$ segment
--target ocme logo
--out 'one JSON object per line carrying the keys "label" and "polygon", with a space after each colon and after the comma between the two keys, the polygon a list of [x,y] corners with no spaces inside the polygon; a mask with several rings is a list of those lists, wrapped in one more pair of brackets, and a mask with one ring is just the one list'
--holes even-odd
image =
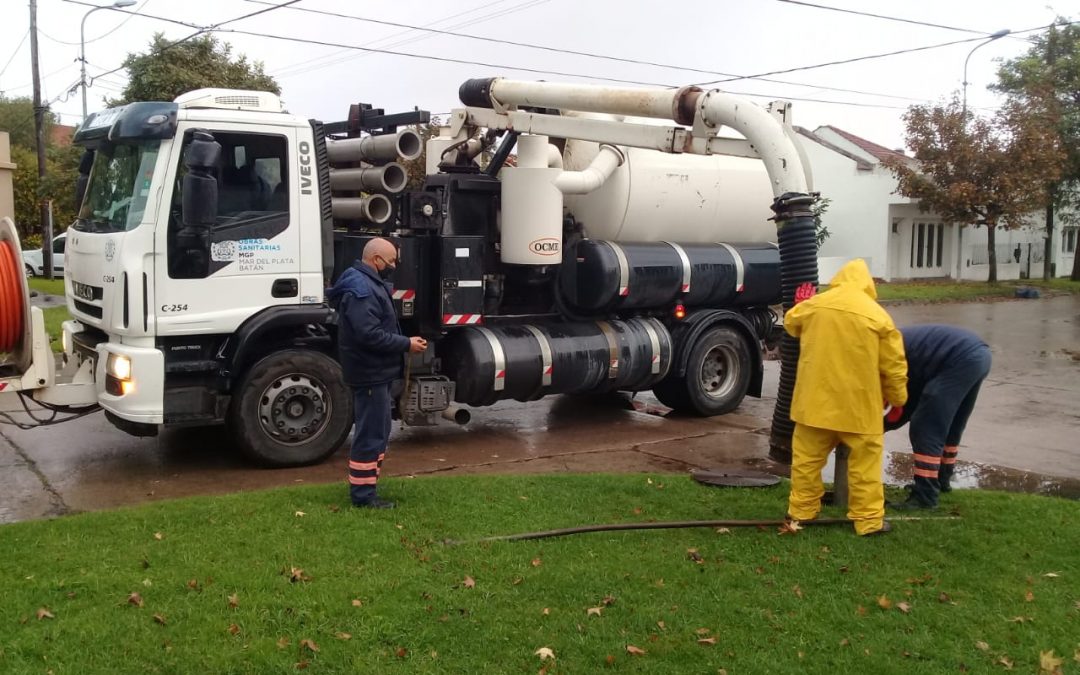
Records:
{"label": "ocme logo", "polygon": [[561,243],[559,239],[550,237],[534,240],[529,243],[529,247],[532,252],[540,255],[551,256],[560,254],[560,247]]}

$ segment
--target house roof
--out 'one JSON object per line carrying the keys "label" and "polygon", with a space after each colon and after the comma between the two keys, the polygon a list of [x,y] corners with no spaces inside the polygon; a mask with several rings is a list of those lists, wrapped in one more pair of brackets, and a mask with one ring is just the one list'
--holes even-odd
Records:
{"label": "house roof", "polygon": [[50,144],[63,147],[71,145],[77,127],[59,124],[52,124],[50,131]]}
{"label": "house roof", "polygon": [[888,148],[831,125],[824,125],[818,129],[827,129],[855,145],[880,161],[884,161],[895,158],[899,159],[902,158],[911,159],[902,153]]}
{"label": "house roof", "polygon": [[803,127],[796,125],[794,128],[796,133],[817,143],[830,150],[848,158],[854,161],[858,170],[869,171],[874,167],[866,160],[817,135],[813,132]]}

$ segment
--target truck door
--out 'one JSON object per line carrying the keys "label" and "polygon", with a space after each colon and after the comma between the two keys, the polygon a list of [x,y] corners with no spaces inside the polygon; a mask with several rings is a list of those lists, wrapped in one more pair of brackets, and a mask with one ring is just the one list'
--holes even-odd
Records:
{"label": "truck door", "polygon": [[193,137],[195,125],[186,123],[178,130],[179,148],[171,158],[168,182],[172,197],[161,200],[168,211],[158,222],[168,222],[156,235],[155,286],[152,311],[156,318],[157,332],[160,337],[202,334],[230,335],[245,319],[269,306],[299,304],[299,211],[296,178],[289,169],[295,165],[295,130],[287,128],[253,131],[251,126],[219,124],[208,130],[221,147],[220,161],[213,172],[218,182],[217,216],[207,235],[195,243],[182,233],[182,196],[185,151]]}

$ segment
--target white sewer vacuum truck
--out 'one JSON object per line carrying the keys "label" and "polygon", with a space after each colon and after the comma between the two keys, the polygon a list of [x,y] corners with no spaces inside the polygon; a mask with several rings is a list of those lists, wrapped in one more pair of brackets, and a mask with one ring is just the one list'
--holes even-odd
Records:
{"label": "white sewer vacuum truck", "polygon": [[[182,95],[173,102],[138,102],[91,115],[74,139],[85,150],[79,181],[82,209],[68,231],[65,277],[70,320],[63,325],[62,370],[57,375],[39,311],[29,306],[19,264],[0,311],[0,351],[10,352],[0,371],[0,396],[26,396],[57,413],[81,413],[99,406],[115,426],[134,435],[155,435],[161,426],[226,424],[241,450],[264,465],[291,466],[319,462],[343,446],[352,425],[351,400],[336,361],[336,315],[323,293],[373,236],[387,236],[401,249],[393,298],[404,332],[428,338],[428,351],[409,357],[396,413],[406,424],[431,425],[443,418],[465,423],[473,407],[508,399],[528,401],[552,394],[652,390],[663,403],[683,412],[709,416],[728,412],[762,389],[762,343],[776,328],[770,305],[791,301],[796,285],[817,279],[807,164],[792,133],[786,102],[763,107],[717,90],[616,88],[489,78],[465,81],[459,92],[463,105],[426,144],[426,168],[419,167],[423,144],[414,128],[430,120],[423,110],[390,115],[366,105],[352,105],[348,120],[328,125],[289,114],[274,94],[208,89]],[[10,222],[0,229],[0,278],[11,277],[5,257],[19,261],[18,241]],[[784,372],[774,441],[783,446],[794,364]],[[720,136],[725,126],[744,138]]]}

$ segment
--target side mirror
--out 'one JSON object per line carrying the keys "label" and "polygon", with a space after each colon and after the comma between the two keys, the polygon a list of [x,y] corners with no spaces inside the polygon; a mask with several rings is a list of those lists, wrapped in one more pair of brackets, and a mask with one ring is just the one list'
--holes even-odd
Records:
{"label": "side mirror", "polygon": [[82,203],[84,199],[95,154],[94,150],[87,149],[83,153],[80,160],[78,171],[78,176],[75,188],[75,204],[77,214],[81,209]]}
{"label": "side mirror", "polygon": [[187,172],[183,179],[182,192],[182,221],[185,226],[211,226],[215,224],[218,208],[218,184],[213,172],[219,164],[222,150],[220,145],[209,132],[196,131],[185,153],[184,162]]}

